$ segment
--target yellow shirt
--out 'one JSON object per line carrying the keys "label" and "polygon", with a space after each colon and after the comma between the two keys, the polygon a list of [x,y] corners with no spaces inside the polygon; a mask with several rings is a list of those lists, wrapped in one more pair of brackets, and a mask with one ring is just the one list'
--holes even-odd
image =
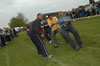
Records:
{"label": "yellow shirt", "polygon": [[[58,23],[58,20],[57,17],[53,17],[52,20],[48,18],[47,21],[49,26],[51,27],[52,31],[54,31],[59,28],[59,24],[55,24],[55,23]],[[54,24],[54,25],[53,24]],[[53,25],[53,26],[52,25]]]}

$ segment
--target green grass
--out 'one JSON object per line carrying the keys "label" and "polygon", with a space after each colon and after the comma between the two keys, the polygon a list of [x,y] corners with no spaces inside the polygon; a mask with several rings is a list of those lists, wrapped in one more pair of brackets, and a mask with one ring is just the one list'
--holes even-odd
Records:
{"label": "green grass", "polygon": [[100,17],[96,17],[94,18],[79,20],[75,22],[73,22],[73,24],[80,34],[81,38],[83,42],[86,47],[85,49],[80,49],[80,51],[76,51],[72,49],[70,45],[67,43],[66,42],[58,33],[57,38],[57,39],[60,43],[60,47],[56,49],[52,46],[54,46],[54,44],[49,44],[46,40],[45,44],[49,53],[53,55],[53,58],[52,59],[44,60],[43,57],[39,57],[37,53],[37,51],[34,45],[27,35],[25,34],[27,33],[23,32],[19,33],[19,37],[15,38],[14,40],[7,44],[8,45],[2,48],[0,48],[0,66],[100,66]]}

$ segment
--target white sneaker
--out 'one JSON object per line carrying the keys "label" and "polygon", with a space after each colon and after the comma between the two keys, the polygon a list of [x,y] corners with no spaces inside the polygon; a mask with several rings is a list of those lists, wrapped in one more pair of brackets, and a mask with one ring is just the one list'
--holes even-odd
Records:
{"label": "white sneaker", "polygon": [[52,58],[52,55],[48,55],[50,56],[44,57],[44,59],[48,59]]}
{"label": "white sneaker", "polygon": [[41,56],[43,55],[38,55]]}
{"label": "white sneaker", "polygon": [[49,43],[51,44],[52,42],[50,39]]}

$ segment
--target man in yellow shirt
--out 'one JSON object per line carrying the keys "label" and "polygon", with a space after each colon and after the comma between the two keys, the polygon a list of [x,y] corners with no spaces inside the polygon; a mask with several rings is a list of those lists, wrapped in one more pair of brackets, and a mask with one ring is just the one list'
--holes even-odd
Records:
{"label": "man in yellow shirt", "polygon": [[55,37],[57,32],[58,32],[63,36],[64,35],[61,29],[59,29],[59,26],[57,17],[54,16],[54,17],[51,15],[49,15],[47,21],[50,28],[51,26],[52,34],[52,39],[55,44],[55,46],[53,47],[58,48],[59,46],[59,44],[57,40],[56,41],[56,37]]}
{"label": "man in yellow shirt", "polygon": [[54,23],[58,23],[58,21],[57,17],[49,16],[48,20],[47,18],[48,24],[51,28],[53,32],[54,31],[58,29],[59,27],[59,25]]}

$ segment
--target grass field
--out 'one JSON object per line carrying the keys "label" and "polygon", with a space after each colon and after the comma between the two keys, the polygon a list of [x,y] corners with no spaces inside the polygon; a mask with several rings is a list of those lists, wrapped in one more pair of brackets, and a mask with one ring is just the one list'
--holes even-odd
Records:
{"label": "grass field", "polygon": [[[2,48],[0,48],[0,66],[100,66],[100,17],[94,17],[96,18],[91,18],[87,19],[79,20],[75,22],[73,22],[73,24],[80,34],[81,38],[83,42],[86,47],[87,48],[81,49],[79,50],[81,51],[76,51],[72,49],[70,45],[64,41],[62,37],[58,34],[57,36],[57,40],[58,39],[60,43],[60,47],[55,49],[53,46],[55,45],[53,44],[49,44],[46,40],[45,44],[47,48],[49,53],[53,55],[53,58],[51,59],[45,60],[41,57],[38,56],[36,49],[34,45],[27,35],[25,34],[27,33],[23,32],[19,33],[19,36],[12,41],[7,44],[8,45]],[[71,36],[73,37],[72,34]]]}

